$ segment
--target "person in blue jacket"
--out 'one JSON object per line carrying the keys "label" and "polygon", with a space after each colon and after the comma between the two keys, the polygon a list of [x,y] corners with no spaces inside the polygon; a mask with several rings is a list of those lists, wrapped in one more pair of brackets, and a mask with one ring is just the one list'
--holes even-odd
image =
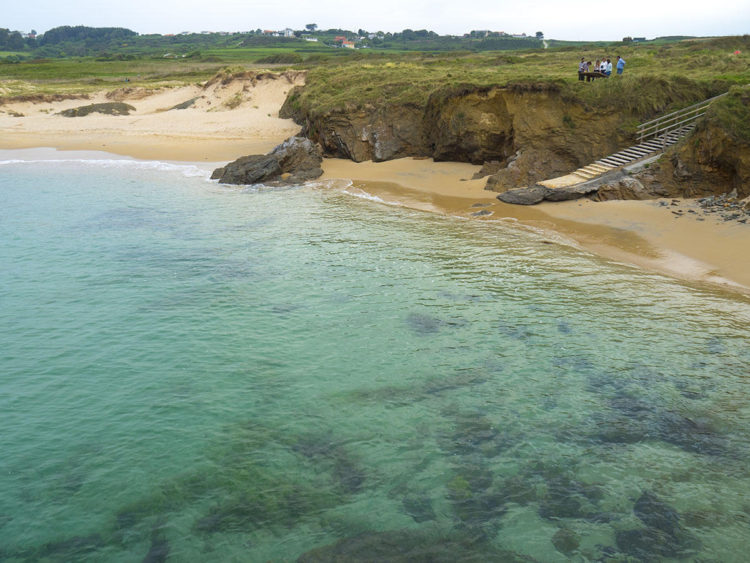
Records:
{"label": "person in blue jacket", "polygon": [[617,55],[617,60],[616,67],[618,76],[619,75],[623,74],[624,67],[626,63],[626,62],[622,57],[618,56]]}

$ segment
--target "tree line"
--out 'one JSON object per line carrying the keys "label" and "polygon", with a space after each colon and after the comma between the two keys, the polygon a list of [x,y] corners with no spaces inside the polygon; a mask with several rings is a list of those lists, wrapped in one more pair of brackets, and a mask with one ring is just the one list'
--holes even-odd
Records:
{"label": "tree line", "polygon": [[487,36],[481,36],[475,32],[462,37],[456,36],[442,36],[432,31],[406,29],[400,32],[379,32],[373,35],[362,29],[355,31],[339,29],[319,30],[317,24],[308,24],[305,30],[295,31],[293,38],[268,36],[261,29],[240,33],[189,33],[176,35],[140,34],[127,28],[115,27],[62,26],[53,28],[35,38],[31,36],[25,37],[20,32],[0,28],[0,50],[15,52],[21,54],[5,58],[5,62],[16,62],[22,58],[53,58],[75,56],[125,56],[130,57],[163,55],[162,49],[168,52],[194,52],[199,49],[245,47],[249,46],[290,47],[302,42],[302,36],[314,36],[325,45],[334,45],[336,37],[346,37],[357,42],[357,46],[377,49],[428,50],[495,50],[542,47],[538,37],[518,38],[493,33]]}

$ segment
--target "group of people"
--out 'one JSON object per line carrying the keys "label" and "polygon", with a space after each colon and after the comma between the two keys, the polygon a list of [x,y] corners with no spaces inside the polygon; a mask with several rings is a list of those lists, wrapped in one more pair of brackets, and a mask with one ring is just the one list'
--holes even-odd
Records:
{"label": "group of people", "polygon": [[[590,81],[600,76],[607,77],[611,75],[613,68],[613,64],[609,58],[603,58],[595,62],[592,70],[592,65],[591,61],[587,61],[582,56],[578,69],[579,81]],[[615,64],[617,75],[623,74],[625,64],[625,60],[618,55]]]}

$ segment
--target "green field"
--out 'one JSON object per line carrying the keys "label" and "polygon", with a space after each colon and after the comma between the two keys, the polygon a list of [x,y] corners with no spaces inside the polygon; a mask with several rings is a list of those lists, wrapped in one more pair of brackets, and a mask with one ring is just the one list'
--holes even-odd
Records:
{"label": "green field", "polygon": [[[165,52],[164,45],[151,46],[148,54],[132,52],[135,46],[126,42],[120,49],[95,56],[52,58],[0,64],[0,96],[6,99],[21,95],[60,93],[83,93],[125,85],[152,88],[203,82],[221,71],[230,72],[268,68],[276,69],[291,68],[308,71],[307,87],[295,102],[314,114],[349,105],[396,103],[423,104],[431,93],[440,88],[461,88],[467,85],[478,86],[509,85],[519,88],[552,89],[590,104],[634,108],[644,114],[651,107],[662,109],[662,98],[689,100],[725,91],[731,86],[750,83],[750,40],[749,36],[680,40],[662,40],[639,43],[563,43],[551,41],[548,49],[484,51],[418,51],[398,49],[343,49],[301,40],[267,40],[263,37],[228,36],[218,45],[174,42],[175,49]],[[577,65],[582,56],[593,61],[604,56],[614,60],[618,54],[627,60],[625,76],[581,84],[577,79]]]}

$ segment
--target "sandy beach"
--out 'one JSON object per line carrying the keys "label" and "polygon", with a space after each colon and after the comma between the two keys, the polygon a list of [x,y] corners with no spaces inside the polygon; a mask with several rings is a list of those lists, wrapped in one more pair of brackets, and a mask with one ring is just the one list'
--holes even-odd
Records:
{"label": "sandy beach", "polygon": [[[517,221],[521,226],[548,232],[553,243],[574,245],[603,257],[694,282],[705,283],[750,295],[750,259],[746,258],[750,239],[750,225],[722,221],[718,216],[704,215],[694,200],[592,202],[587,200],[543,204],[529,207],[507,205],[497,200],[495,193],[484,190],[485,179],[471,180],[480,166],[409,158],[380,163],[325,159],[323,179],[351,179],[353,187],[389,202],[418,209],[486,221]],[[208,88],[197,85],[149,92],[127,88],[111,93],[102,92],[88,98],[49,102],[11,102],[0,106],[0,149],[47,147],[63,150],[95,150],[142,159],[186,161],[200,163],[227,162],[248,154],[265,153],[300,129],[293,121],[278,118],[278,112],[290,88],[303,82],[304,76],[291,74],[258,80],[211,84]],[[86,105],[120,100],[137,108],[127,116],[95,114],[71,118],[57,115],[61,111]],[[174,107],[192,100],[188,108],[180,109]],[[672,212],[681,209],[681,216]]]}

